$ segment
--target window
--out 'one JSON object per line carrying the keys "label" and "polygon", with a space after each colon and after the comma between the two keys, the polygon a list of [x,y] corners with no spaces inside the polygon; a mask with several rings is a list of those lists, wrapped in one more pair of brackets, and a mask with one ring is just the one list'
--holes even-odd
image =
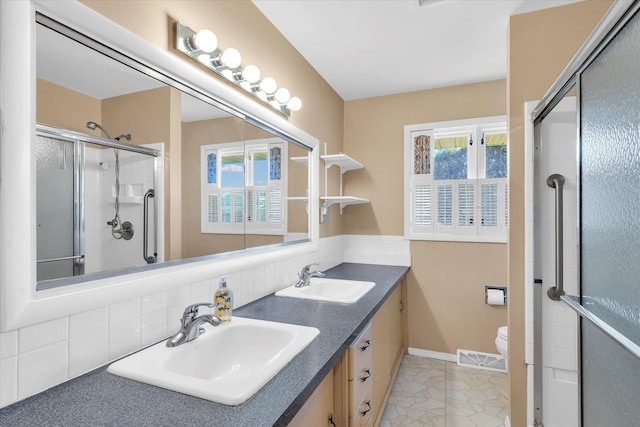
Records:
{"label": "window", "polygon": [[476,119],[405,126],[405,236],[410,239],[432,240],[506,242],[507,228],[507,202],[508,198],[506,117],[502,116]]}
{"label": "window", "polygon": [[286,160],[286,144],[278,138],[256,140],[201,146],[202,170],[201,203],[201,232],[206,233],[239,234],[243,233],[281,235],[286,234]]}

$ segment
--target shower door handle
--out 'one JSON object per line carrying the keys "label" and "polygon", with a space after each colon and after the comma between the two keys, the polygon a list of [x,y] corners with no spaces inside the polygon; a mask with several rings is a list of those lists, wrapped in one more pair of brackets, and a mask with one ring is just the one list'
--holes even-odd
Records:
{"label": "shower door handle", "polygon": [[547,292],[548,296],[553,300],[560,301],[562,295],[564,295],[563,284],[563,185],[565,181],[564,177],[559,174],[552,174],[547,179],[547,185],[550,187],[555,189],[555,240],[556,262],[556,282],[555,287],[549,288]]}
{"label": "shower door handle", "polygon": [[143,255],[144,259],[147,264],[151,264],[156,262],[156,254],[149,256],[147,255],[148,251],[148,226],[149,228],[148,212],[149,198],[155,197],[155,193],[154,189],[149,189],[146,193],[144,197],[143,218],[144,223],[143,232]]}

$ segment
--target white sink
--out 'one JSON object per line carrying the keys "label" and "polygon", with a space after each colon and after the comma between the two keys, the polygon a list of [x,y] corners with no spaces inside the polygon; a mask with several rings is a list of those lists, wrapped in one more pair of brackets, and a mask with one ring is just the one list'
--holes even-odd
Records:
{"label": "white sink", "polygon": [[275,293],[276,296],[299,298],[333,302],[344,303],[354,303],[357,301],[375,286],[375,282],[336,279],[328,278],[317,278],[315,277],[310,279],[310,285],[298,288],[291,286]]}
{"label": "white sink", "polygon": [[193,341],[171,348],[167,347],[164,341],[113,363],[108,367],[108,372],[145,383],[187,394],[227,405],[239,405],[247,400],[285,366],[320,333],[317,328],[236,317],[229,323],[214,327],[208,324],[203,325],[206,331]]}

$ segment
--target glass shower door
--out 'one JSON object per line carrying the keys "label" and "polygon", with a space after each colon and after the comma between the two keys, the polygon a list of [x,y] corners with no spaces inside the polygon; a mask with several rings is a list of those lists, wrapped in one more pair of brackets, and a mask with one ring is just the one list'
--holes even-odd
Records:
{"label": "glass shower door", "polygon": [[640,360],[632,354],[633,346],[640,344],[640,81],[638,70],[640,63],[640,19],[637,13],[580,76],[581,137],[581,202],[580,206],[581,260],[581,305],[629,340],[632,351],[628,351],[586,319],[581,320],[581,389],[583,426],[637,426],[640,419]]}
{"label": "glass shower door", "polygon": [[36,196],[37,244],[37,281],[73,276],[83,273],[82,241],[81,236],[82,225],[81,187],[81,152],[78,142],[38,135],[36,147],[36,171],[37,177]]}

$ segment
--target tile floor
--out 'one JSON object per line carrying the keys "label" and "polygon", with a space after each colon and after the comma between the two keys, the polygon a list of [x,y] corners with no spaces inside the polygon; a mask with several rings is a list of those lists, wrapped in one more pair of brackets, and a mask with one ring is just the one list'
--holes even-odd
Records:
{"label": "tile floor", "polygon": [[508,412],[507,387],[507,374],[498,372],[458,366],[456,363],[409,355],[405,355],[403,359],[393,388],[379,427],[414,426],[463,427],[471,426],[490,427],[504,426],[504,420]]}

